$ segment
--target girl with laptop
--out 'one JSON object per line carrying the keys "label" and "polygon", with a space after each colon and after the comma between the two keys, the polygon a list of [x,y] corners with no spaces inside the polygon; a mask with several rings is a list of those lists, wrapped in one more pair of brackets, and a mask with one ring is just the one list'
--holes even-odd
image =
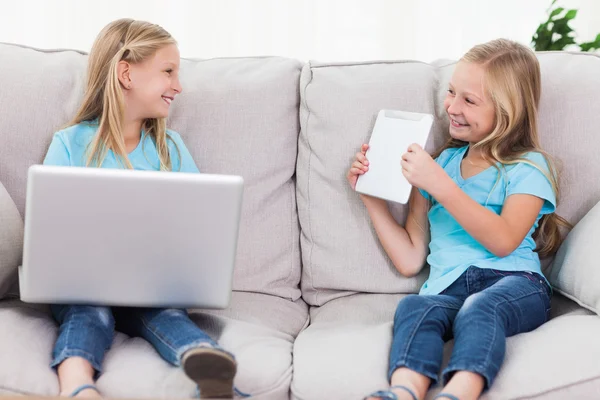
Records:
{"label": "girl with laptop", "polygon": [[[180,57],[176,42],[163,28],[146,22],[122,19],[108,24],[97,37],[89,55],[86,87],[83,102],[68,128],[55,133],[44,161],[45,165],[135,169],[168,171],[199,172],[180,136],[175,132],[165,129],[171,103],[182,90],[179,78]],[[115,325],[126,333],[146,339],[166,361],[183,369],[188,377],[197,383],[201,396],[208,398],[232,398],[234,390],[233,382],[237,366],[234,356],[221,348],[190,319],[186,311],[181,309],[116,308],[80,305],[51,305],[52,312],[60,327],[53,353],[52,367],[57,369],[61,396],[101,397],[94,381],[102,371],[103,359],[113,340]]]}

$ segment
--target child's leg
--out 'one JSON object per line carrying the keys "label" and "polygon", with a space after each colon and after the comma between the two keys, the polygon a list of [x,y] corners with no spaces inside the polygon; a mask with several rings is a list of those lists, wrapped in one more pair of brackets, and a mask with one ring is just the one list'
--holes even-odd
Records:
{"label": "child's leg", "polygon": [[218,347],[216,343],[191,320],[185,310],[177,309],[131,308],[120,308],[116,310],[117,329],[131,336],[138,336],[144,338],[154,346],[157,351],[166,361],[175,366],[181,366],[182,357],[187,350],[201,346]]}
{"label": "child's leg", "polygon": [[166,309],[132,308],[119,310],[118,317],[118,328],[131,335],[142,337],[152,344],[160,355],[168,362],[175,366],[181,366],[189,377],[197,383],[203,397],[233,397],[233,381],[236,371],[237,365],[233,356],[221,348],[191,320],[185,310],[175,309]]}
{"label": "child's leg", "polygon": [[[76,389],[86,385],[93,385],[96,374],[100,372],[105,353],[112,343],[114,332],[114,319],[110,308],[106,307],[67,305],[52,305],[51,309],[54,317],[60,325],[59,331],[53,353],[53,359],[51,366],[57,369],[61,396],[71,395]],[[79,392],[78,397],[97,397],[98,393],[93,389],[86,389]]]}
{"label": "child's leg", "polygon": [[97,398],[101,397],[98,391],[95,387],[95,376],[96,372],[89,361],[84,358],[77,356],[67,358],[61,362],[57,369],[60,391],[60,396],[91,398]]}
{"label": "child's leg", "polygon": [[[454,350],[448,366],[444,372],[444,381],[449,383],[442,392],[453,394],[462,400],[476,399],[482,391],[491,386],[504,360],[506,338],[513,335],[534,330],[546,321],[550,307],[550,290],[540,276],[522,272],[504,277],[491,286],[469,297],[457,315],[453,327],[455,339]],[[470,387],[464,384],[470,381]],[[461,370],[465,373],[456,373]]]}
{"label": "child's leg", "polygon": [[[393,338],[390,354],[389,377],[392,386],[404,386],[410,389],[420,399],[424,397],[432,381],[435,382],[441,367],[445,338],[449,336],[451,332],[452,323],[463,302],[461,298],[445,295],[426,296],[410,295],[400,301],[394,317]],[[401,399],[405,398],[412,399],[405,389],[391,389]]]}

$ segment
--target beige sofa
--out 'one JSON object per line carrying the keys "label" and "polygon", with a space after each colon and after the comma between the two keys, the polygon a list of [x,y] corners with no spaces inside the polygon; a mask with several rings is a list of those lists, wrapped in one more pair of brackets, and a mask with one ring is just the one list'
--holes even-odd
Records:
{"label": "beige sofa", "polygon": [[[182,60],[181,73],[184,92],[173,104],[169,127],[181,133],[202,172],[242,174],[246,184],[231,307],[221,311],[192,311],[194,320],[239,358],[238,388],[261,399],[356,399],[385,386],[392,319],[396,304],[405,294],[417,292],[428,271],[409,279],[399,275],[385,256],[359,198],[347,185],[344,175],[359,145],[367,140],[378,110],[385,108],[434,113],[436,118],[428,151],[444,143],[448,126],[441,104],[455,62],[376,61],[361,63],[307,63],[276,57]],[[27,167],[42,160],[53,132],[69,120],[82,96],[86,55],[72,50],[45,51],[0,43],[0,280],[12,278],[20,259]],[[600,166],[597,155],[600,145],[600,57],[584,54],[540,53],[544,87],[540,118],[543,145],[563,162],[563,196],[559,212],[575,224],[600,200]],[[557,293],[553,299],[553,319],[536,331],[509,338],[505,363],[497,380],[483,399],[600,399],[600,317]],[[54,371],[48,367],[57,328],[45,306],[24,304],[0,286],[4,300],[0,301],[0,394],[56,395],[59,387]],[[99,388],[109,397],[193,397],[194,387],[181,371],[166,364],[145,341],[118,334],[105,360],[105,372],[98,381]],[[406,214],[403,206],[391,205],[394,214],[401,222]]]}

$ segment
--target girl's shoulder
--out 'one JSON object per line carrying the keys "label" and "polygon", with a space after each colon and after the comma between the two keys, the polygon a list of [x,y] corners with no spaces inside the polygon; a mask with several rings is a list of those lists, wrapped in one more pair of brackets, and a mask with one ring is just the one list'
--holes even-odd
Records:
{"label": "girl's shoulder", "polygon": [[168,145],[172,147],[174,145],[178,147],[178,148],[182,147],[186,147],[184,141],[179,133],[173,130],[167,128],[166,132],[168,136],[167,137]]}
{"label": "girl's shoulder", "polygon": [[522,157],[529,161],[540,165],[541,166],[546,166],[547,164],[547,160],[544,154],[541,153],[537,151],[531,151],[527,153]]}
{"label": "girl's shoulder", "polygon": [[54,136],[60,138],[65,144],[86,145],[96,132],[98,128],[97,122],[91,121],[86,121],[70,126],[56,132],[55,132]]}
{"label": "girl's shoulder", "polygon": [[182,141],[181,136],[179,133],[173,130],[169,129],[166,130],[167,135],[171,137],[173,140]]}
{"label": "girl's shoulder", "polygon": [[[549,172],[549,168],[548,161],[543,153],[536,151],[531,151],[526,153],[522,155],[522,160],[516,163],[509,166],[508,171],[509,174],[513,174],[517,173],[521,170],[536,169],[538,168],[545,172]],[[530,165],[532,164],[536,166]]]}

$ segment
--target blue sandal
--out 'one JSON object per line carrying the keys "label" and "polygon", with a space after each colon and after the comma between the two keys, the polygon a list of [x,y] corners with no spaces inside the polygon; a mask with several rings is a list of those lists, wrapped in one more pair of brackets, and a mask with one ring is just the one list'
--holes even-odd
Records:
{"label": "blue sandal", "polygon": [[[391,391],[391,389],[401,389],[407,392],[412,396],[414,400],[418,400],[417,396],[412,390],[405,386],[401,385],[391,386],[390,390],[378,391],[371,394],[366,397],[376,397],[385,400],[398,400],[397,395]],[[450,399],[453,400],[455,399]]]}
{"label": "blue sandal", "polygon": [[451,400],[460,400],[455,396],[450,394],[444,393],[440,393],[434,397],[434,400],[436,399],[440,399],[445,398]]}
{"label": "blue sandal", "polygon": [[[245,398],[251,397],[251,394],[250,394],[243,392],[234,386],[233,388],[234,394],[235,394],[240,397]],[[201,399],[201,396],[200,389],[198,386],[196,387],[195,398],[200,399]]]}
{"label": "blue sandal", "polygon": [[85,384],[76,388],[76,389],[68,396],[72,398],[75,397],[81,392],[88,389],[91,389],[95,391],[99,394],[101,394],[100,393],[96,386],[91,384]]}
{"label": "blue sandal", "polygon": [[251,394],[250,394],[243,392],[236,387],[234,385],[233,389],[235,394],[243,398],[246,398],[251,397]]}

